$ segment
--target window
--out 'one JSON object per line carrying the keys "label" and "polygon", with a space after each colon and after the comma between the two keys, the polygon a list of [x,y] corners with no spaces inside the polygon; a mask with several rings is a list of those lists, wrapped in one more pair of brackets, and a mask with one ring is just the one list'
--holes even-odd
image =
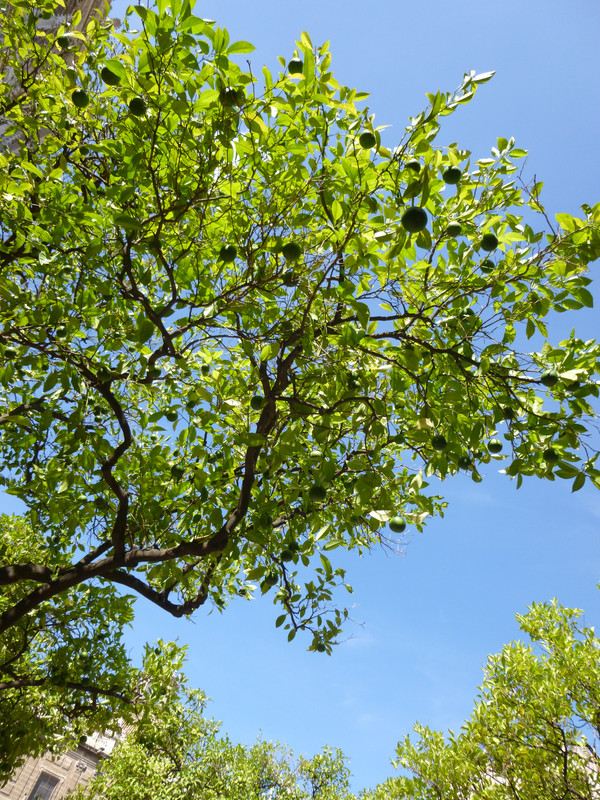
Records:
{"label": "window", "polygon": [[39,776],[33,789],[28,798],[28,800],[50,800],[51,797],[55,788],[59,782],[58,778],[48,773],[42,771]]}

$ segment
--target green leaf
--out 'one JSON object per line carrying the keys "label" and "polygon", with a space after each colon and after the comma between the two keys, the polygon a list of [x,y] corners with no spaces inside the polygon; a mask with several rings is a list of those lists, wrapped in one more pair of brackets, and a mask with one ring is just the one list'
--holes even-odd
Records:
{"label": "green leaf", "polygon": [[125,228],[127,230],[137,230],[141,229],[142,225],[138,220],[131,216],[127,214],[117,214],[114,218],[114,223],[116,226]]}
{"label": "green leaf", "polygon": [[305,49],[312,51],[313,47],[311,39],[308,33],[304,31],[301,34],[301,42]]}
{"label": "green leaf", "polygon": [[108,67],[108,69],[116,75],[123,80],[127,78],[127,71],[123,63],[119,59],[113,58],[109,58],[104,62],[104,66]]}
{"label": "green leaf", "polygon": [[227,50],[229,54],[244,53],[249,53],[255,50],[254,46],[248,42],[244,41],[238,41],[228,45]]}
{"label": "green leaf", "polygon": [[479,84],[484,83],[490,80],[495,74],[495,70],[475,75],[472,79],[475,83]]}
{"label": "green leaf", "polygon": [[136,338],[139,343],[144,343],[150,339],[154,334],[156,329],[153,323],[149,320],[142,317],[138,319],[138,323],[136,335]]}

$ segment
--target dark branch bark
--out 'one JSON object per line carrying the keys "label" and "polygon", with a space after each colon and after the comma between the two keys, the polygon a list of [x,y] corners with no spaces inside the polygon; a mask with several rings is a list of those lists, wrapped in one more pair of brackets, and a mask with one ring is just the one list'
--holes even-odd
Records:
{"label": "dark branch bark", "polygon": [[[97,696],[99,695],[113,697],[122,701],[128,704],[135,702],[132,698],[129,698],[113,689],[106,689],[77,682],[68,682],[63,685],[68,688],[81,690]],[[17,689],[38,686],[51,683],[47,678],[22,678],[13,680],[0,682],[0,692],[10,689]]]}
{"label": "dark branch bark", "polygon": [[39,582],[45,582],[51,579],[53,572],[51,568],[43,565],[28,563],[5,566],[0,568],[0,586],[4,586],[13,584],[22,580],[31,580]]}
{"label": "dark branch bark", "polygon": [[[177,604],[169,601],[166,595],[153,589],[138,578],[130,573],[121,571],[117,571],[111,575],[111,581],[126,586],[167,612],[176,617],[184,616],[202,605],[207,600],[207,595],[203,592],[199,593],[194,600],[184,604]],[[192,604],[193,608],[187,609]]]}
{"label": "dark branch bark", "polygon": [[[231,534],[248,510],[256,474],[256,464],[262,445],[247,447],[244,461],[242,483],[236,507],[224,524],[211,538],[185,541],[171,548],[131,549],[125,552],[124,547],[129,501],[128,495],[112,475],[112,469],[132,441],[131,432],[121,407],[108,387],[104,384],[99,389],[117,416],[124,438],[102,467],[103,477],[119,500],[119,506],[111,537],[114,555],[94,562],[95,558],[110,547],[105,542],[74,565],[53,570],[43,565],[23,564],[0,568],[0,585],[7,585],[22,580],[30,580],[43,583],[0,615],[0,633],[4,632],[41,603],[83,582],[99,577],[125,585],[176,616],[189,614],[205,602],[207,594],[206,585],[200,594],[185,603],[177,605],[169,601],[166,594],[161,595],[128,571],[143,563],[156,563],[174,560],[187,556],[194,556],[201,559],[223,550]],[[266,436],[272,431],[277,419],[275,396],[285,390],[290,381],[288,370],[298,351],[296,347],[285,359],[280,360],[274,385],[270,390],[266,373],[262,376],[267,400],[256,427],[256,432]],[[96,378],[87,369],[90,378]]]}

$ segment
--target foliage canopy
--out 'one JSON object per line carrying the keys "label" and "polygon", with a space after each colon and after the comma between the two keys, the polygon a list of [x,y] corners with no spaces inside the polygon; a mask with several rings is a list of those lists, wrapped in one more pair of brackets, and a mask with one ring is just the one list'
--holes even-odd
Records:
{"label": "foliage canopy", "polygon": [[205,717],[206,698],[201,692],[189,688],[182,672],[183,650],[171,644],[159,643],[159,647],[147,649],[145,662],[150,674],[160,673],[159,664],[177,666],[177,671],[168,687],[162,682],[149,682],[148,704],[142,717],[132,726],[86,789],[78,797],[101,798],[118,800],[124,796],[136,800],[176,800],[189,797],[218,800],[224,797],[234,800],[257,800],[284,798],[291,800],[351,800],[349,789],[349,770],[340,751],[327,748],[310,758],[301,757],[294,759],[289,751],[279,745],[260,740],[251,746],[235,744],[219,734],[219,724]]}
{"label": "foliage canopy", "polygon": [[[141,31],[92,22],[84,35],[72,25],[44,34],[36,17],[55,4],[21,1],[2,11],[2,69],[14,79],[0,84],[0,114],[22,145],[0,152],[0,444],[3,488],[25,504],[22,519],[3,519],[0,614],[3,694],[9,704],[33,691],[57,692],[64,699],[74,685],[95,711],[130,690],[132,678],[119,636],[131,615],[131,600],[117,597],[122,587],[176,616],[189,615],[209,600],[221,609],[233,597],[271,592],[289,639],[308,629],[313,650],[331,650],[347,612],[334,594],[346,576],[329,558],[337,548],[364,550],[392,538],[385,524],[422,526],[426,516],[444,511],[443,499],[431,495],[426,478],[466,470],[480,482],[479,466],[497,458],[517,482],[530,475],[600,483],[591,440],[599,346],[573,336],[555,345],[547,341],[547,315],[592,305],[585,265],[600,254],[600,206],[585,207],[582,219],[562,214],[553,228],[540,205],[540,185],[520,186],[516,164],[525,152],[500,138],[490,157],[475,161],[457,145],[435,146],[441,118],[468,102],[491,74],[467,74],[456,92],[429,94],[429,108],[411,119],[401,142],[387,149],[360,93],[335,81],[327,45],[315,48],[305,32],[277,74],[238,63],[253,47],[195,15],[189,2],[159,0],[156,10],[136,6]],[[411,232],[400,221],[410,206],[425,210],[427,226]],[[89,642],[85,658],[68,660],[69,646],[82,637]],[[528,220],[541,213],[547,233],[534,231]],[[528,338],[541,343],[535,352],[522,352]]]}
{"label": "foliage canopy", "polygon": [[457,734],[450,731],[448,737],[426,726],[416,725],[417,742],[408,737],[398,745],[396,765],[412,773],[412,777],[392,778],[367,795],[370,800],[380,797],[398,799],[431,800],[442,797],[479,797],[491,800],[536,800],[540,798],[595,798],[600,787],[600,755],[597,747],[600,734],[600,642],[593,629],[580,623],[581,610],[565,608],[554,602],[533,604],[526,615],[517,615],[521,628],[533,644],[513,642],[488,659],[483,685],[472,715]]}

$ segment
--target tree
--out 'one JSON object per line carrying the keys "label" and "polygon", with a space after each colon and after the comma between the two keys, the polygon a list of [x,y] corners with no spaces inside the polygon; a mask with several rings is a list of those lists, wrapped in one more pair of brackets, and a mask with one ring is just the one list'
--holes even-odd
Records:
{"label": "tree", "polygon": [[[480,465],[500,459],[519,485],[526,475],[599,483],[593,434],[598,346],[573,336],[555,345],[547,341],[546,316],[591,305],[586,265],[600,253],[600,205],[585,208],[581,219],[562,213],[555,228],[540,205],[540,184],[520,185],[516,164],[525,152],[501,138],[489,159],[474,160],[456,145],[433,146],[441,118],[468,102],[492,73],[466,75],[456,92],[429,95],[430,108],[411,119],[403,140],[392,150],[385,146],[361,94],[336,82],[327,46],[315,47],[305,32],[276,75],[236,61],[253,49],[247,42],[231,42],[226,31],[194,15],[190,2],[159,0],[156,10],[137,7],[141,30],[116,32],[92,20],[85,34],[64,28],[45,34],[37,28],[32,3],[22,0],[2,13],[3,66],[24,90],[16,97],[7,84],[0,86],[0,113],[28,145],[0,155],[0,304],[1,484],[24,504],[23,517],[3,524],[19,532],[0,569],[4,691],[26,703],[30,690],[60,692],[75,682],[90,696],[109,698],[131,686],[123,660],[85,685],[90,665],[56,670],[46,623],[49,615],[66,632],[74,602],[94,653],[110,620],[117,631],[129,615],[116,591],[142,596],[170,614],[187,617],[208,601],[222,609],[231,598],[271,592],[288,639],[308,630],[313,651],[330,651],[347,613],[335,592],[346,576],[329,558],[337,547],[362,551],[382,542],[394,547],[405,524],[422,528],[426,516],[443,512],[444,498],[431,495],[426,478],[466,472],[480,482]],[[84,47],[61,50],[64,35],[80,40]],[[533,214],[542,216],[547,233],[533,231]],[[532,353],[522,352],[529,337],[541,345]]]}
{"label": "tree", "polygon": [[[99,586],[84,586],[66,593],[59,604],[43,604],[36,615],[27,617],[22,625],[9,628],[0,641],[2,672],[0,683],[0,785],[9,778],[17,766],[29,755],[39,755],[47,750],[60,753],[73,746],[81,736],[97,730],[114,729],[120,718],[125,724],[142,718],[156,697],[173,691],[173,675],[181,666],[183,652],[172,645],[159,649],[149,648],[141,670],[132,666],[122,639],[124,628],[132,619],[131,601],[109,585]],[[22,519],[3,516],[0,520],[0,551],[4,562],[24,561],[43,554],[47,544],[41,536],[35,537]]]}
{"label": "tree", "polygon": [[555,602],[534,604],[524,616],[517,615],[521,628],[535,645],[514,642],[504,647],[501,653],[488,659],[483,685],[472,715],[458,734],[450,732],[448,737],[425,726],[416,725],[417,743],[407,737],[398,746],[396,764],[413,773],[413,777],[392,778],[365,797],[412,798],[419,800],[444,797],[460,798],[475,797],[517,800],[538,800],[542,798],[595,798],[600,787],[600,756],[597,749],[600,732],[600,641],[592,628],[582,626],[578,620],[581,610],[565,608]]}
{"label": "tree", "polygon": [[[177,672],[177,678],[166,691],[164,683],[159,684],[159,691],[147,686],[148,700],[144,714],[129,730],[88,786],[79,794],[79,798],[104,798],[117,800],[125,796],[134,800],[174,800],[190,797],[208,800],[226,797],[235,800],[260,800],[284,797],[290,800],[352,800],[348,785],[350,772],[340,751],[327,748],[311,758],[293,759],[291,753],[277,744],[260,741],[251,746],[237,745],[218,735],[220,725],[205,717],[206,698],[201,692],[188,688],[183,672]],[[182,665],[183,650],[163,643],[159,648],[147,648],[146,663],[152,672],[160,672],[159,664],[150,665],[152,660]]]}

